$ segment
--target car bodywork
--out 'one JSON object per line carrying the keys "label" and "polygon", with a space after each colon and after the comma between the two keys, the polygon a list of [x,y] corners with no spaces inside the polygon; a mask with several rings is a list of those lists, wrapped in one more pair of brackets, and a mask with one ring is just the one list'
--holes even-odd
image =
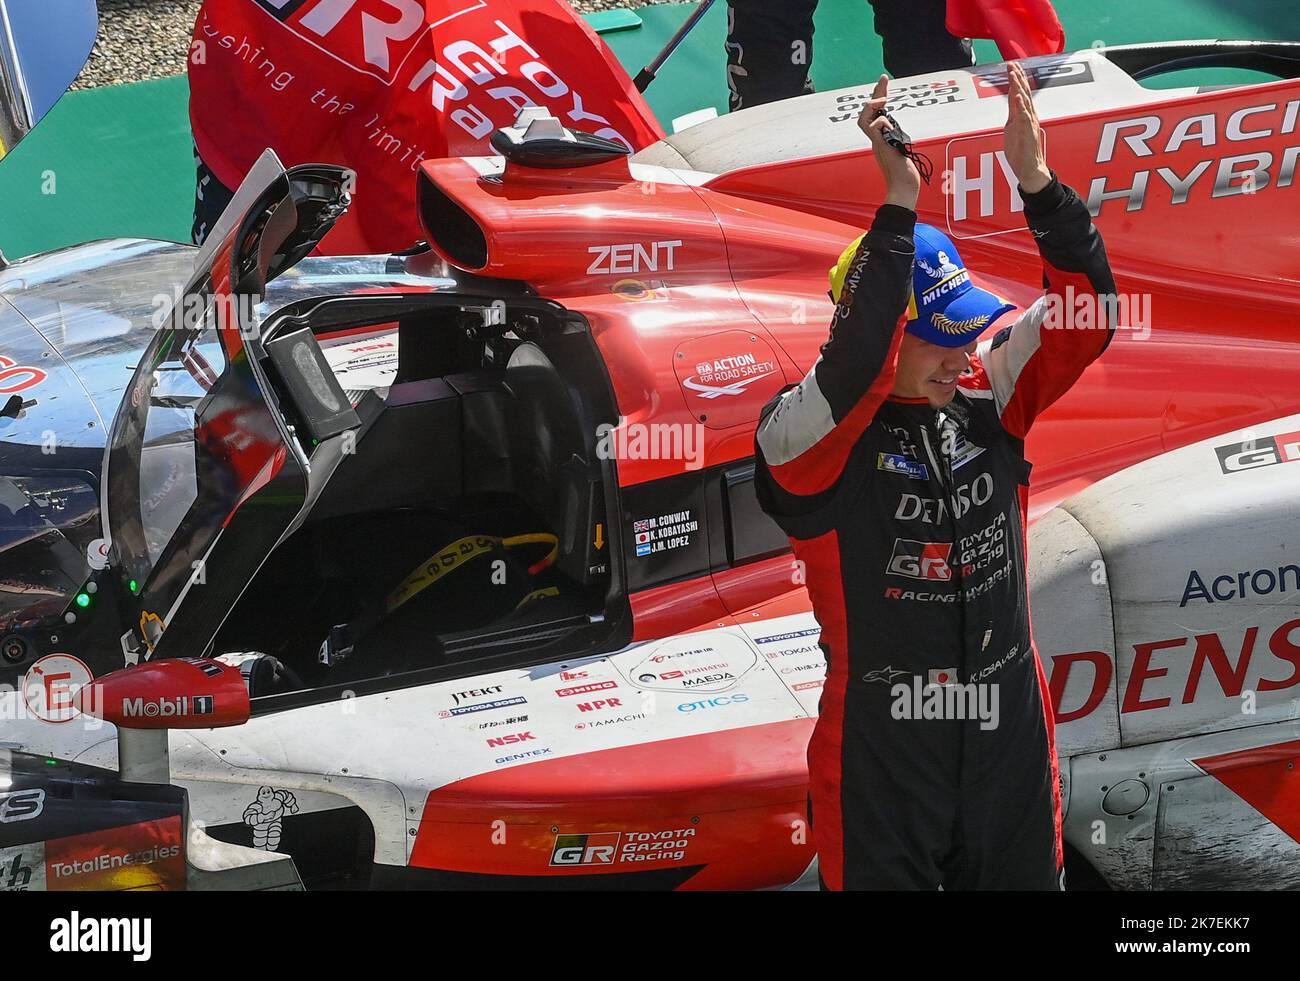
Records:
{"label": "car bodywork", "polygon": [[[172,732],[171,771],[212,836],[291,855],[308,884],[358,879],[379,886],[762,888],[809,882],[816,846],[807,822],[805,749],[825,672],[818,627],[784,540],[757,508],[752,487],[752,434],[760,406],[811,368],[831,314],[825,271],[883,194],[853,121],[866,93],[852,88],[756,108],[678,133],[628,159],[616,153],[556,168],[503,157],[425,161],[418,199],[431,250],[383,257],[301,257],[345,202],[339,176],[262,161],[203,253],[157,242],[114,241],[26,259],[0,272],[0,313],[10,380],[0,471],[41,513],[40,557],[7,548],[9,678],[52,651],[74,650],[96,675],[155,658],[272,650],[304,683],[253,695],[253,718],[236,728]],[[1300,738],[1294,705],[1300,678],[1300,582],[1292,539],[1300,421],[1295,328],[1300,262],[1289,249],[1300,81],[1210,90],[1147,90],[1127,71],[1162,60],[1146,48],[1027,60],[1054,168],[1094,206],[1122,292],[1134,301],[1110,350],[1041,420],[1029,440],[1033,625],[1057,710],[1067,843],[1108,884],[1128,888],[1292,885],[1297,828],[1287,778]],[[499,537],[538,527],[555,536],[557,595],[486,623],[442,631],[435,616],[416,645],[335,675],[315,655],[330,625],[363,613],[347,592],[363,579],[401,578],[400,544],[425,535],[428,552],[448,544],[411,516],[433,500],[473,534]],[[1025,307],[1041,293],[1040,269],[999,150],[1006,78],[988,67],[898,81],[905,124],[944,178],[922,192],[919,214],[952,234],[981,283]],[[6,696],[6,745],[108,767],[117,753],[112,729],[21,720],[20,694]],[[89,581],[98,584],[88,613],[70,605]],[[1246,50],[1268,67],[1286,46]]]}

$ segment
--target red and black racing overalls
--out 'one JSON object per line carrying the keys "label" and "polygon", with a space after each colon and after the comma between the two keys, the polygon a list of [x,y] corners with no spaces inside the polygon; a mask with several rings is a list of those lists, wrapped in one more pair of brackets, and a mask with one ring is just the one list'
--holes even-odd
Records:
{"label": "red and black racing overalls", "polygon": [[[1108,317],[1094,329],[1064,329],[1049,317],[1051,294],[1114,295],[1114,284],[1102,241],[1080,196],[1054,178],[1045,190],[1024,196],[1026,217],[1044,259],[1046,295],[1011,323],[980,343],[952,401],[945,408],[890,396],[912,279],[914,211],[882,205],[853,260],[819,360],[800,384],[776,396],[764,409],[756,435],[757,485],[761,505],[789,535],[804,572],[829,667],[808,753],[811,816],[823,884],[829,888],[1060,888],[1062,861],[1058,772],[1045,678],[1031,639],[1025,553],[1029,470],[1023,442],[1039,413],[1061,396],[1108,344],[1114,328]],[[946,717],[925,719],[919,696],[954,685],[967,695],[948,704]]]}

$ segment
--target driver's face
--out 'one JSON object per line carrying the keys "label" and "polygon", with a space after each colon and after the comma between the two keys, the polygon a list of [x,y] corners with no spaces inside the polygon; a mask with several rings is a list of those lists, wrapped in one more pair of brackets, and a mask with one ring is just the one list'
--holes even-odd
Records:
{"label": "driver's face", "polygon": [[906,332],[902,340],[897,359],[897,369],[892,394],[906,398],[926,398],[934,409],[948,405],[955,395],[958,377],[970,366],[970,357],[976,346],[976,340],[960,348],[941,347]]}

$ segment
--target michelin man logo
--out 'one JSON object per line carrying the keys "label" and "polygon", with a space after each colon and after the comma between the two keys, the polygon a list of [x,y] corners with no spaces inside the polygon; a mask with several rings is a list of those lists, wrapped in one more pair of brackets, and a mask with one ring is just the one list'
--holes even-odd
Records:
{"label": "michelin man logo", "polygon": [[286,790],[275,790],[267,785],[258,788],[257,799],[246,808],[243,814],[243,821],[253,829],[253,847],[263,850],[272,851],[278,850],[282,834],[282,818],[288,814],[297,813],[299,809],[294,795]]}
{"label": "michelin man logo", "polygon": [[955,265],[945,251],[939,249],[937,253],[938,267],[933,266],[924,259],[918,257],[916,261],[917,265],[932,278],[936,280],[941,280],[962,271]]}

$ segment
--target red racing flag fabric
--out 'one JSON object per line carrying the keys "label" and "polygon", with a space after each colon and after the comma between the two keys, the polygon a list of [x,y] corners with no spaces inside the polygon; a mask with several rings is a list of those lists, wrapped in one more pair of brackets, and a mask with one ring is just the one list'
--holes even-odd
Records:
{"label": "red racing flag fabric", "polygon": [[1065,33],[1050,0],[947,0],[946,26],[949,32],[958,37],[994,39],[1003,58],[1011,60],[1038,55],[1061,53],[1065,48]]}
{"label": "red racing flag fabric", "polygon": [[570,128],[589,131],[639,149],[664,136],[654,115],[608,47],[564,0],[205,0],[196,22],[189,58],[190,117],[197,152],[221,183],[233,190],[267,146],[287,165],[334,162],[357,172],[352,208],[321,244],[328,254],[381,253],[406,249],[422,236],[416,211],[417,170],[422,159],[493,154],[487,141],[494,130],[512,123],[521,107],[545,105]]}

